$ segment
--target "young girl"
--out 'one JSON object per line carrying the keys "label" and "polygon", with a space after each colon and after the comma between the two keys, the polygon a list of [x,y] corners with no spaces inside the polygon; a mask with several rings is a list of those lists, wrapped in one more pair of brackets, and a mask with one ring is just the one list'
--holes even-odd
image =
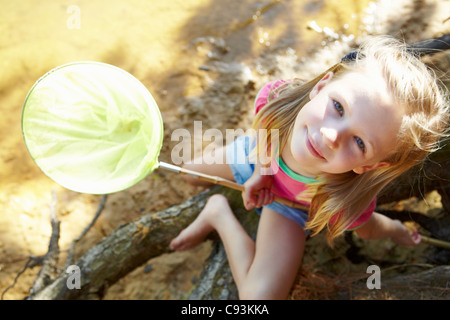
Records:
{"label": "young girl", "polygon": [[[234,143],[222,149],[224,164],[185,164],[186,168],[220,176],[244,184],[243,200],[246,209],[262,208],[256,243],[245,231],[233,214],[226,199],[221,195],[213,195],[195,221],[178,235],[170,244],[171,250],[186,250],[198,245],[213,230],[217,231],[224,245],[235,282],[241,299],[285,299],[288,295],[301,263],[307,232],[312,231],[314,236],[326,227],[328,240],[331,246],[334,239],[347,230],[354,230],[363,239],[390,238],[399,245],[414,246],[422,241],[417,231],[411,232],[400,222],[374,212],[377,193],[390,182],[408,169],[424,160],[428,153],[435,150],[447,127],[448,115],[448,103],[434,76],[418,58],[409,53],[406,47],[395,40],[385,37],[376,37],[367,41],[356,53],[346,56],[342,61],[311,81],[304,83],[298,80],[272,82],[261,89],[255,100],[256,114],[253,126],[255,130],[267,129],[267,139],[237,138]],[[270,152],[271,160],[268,164],[235,161],[240,153],[258,155],[261,150]],[[274,194],[310,206],[309,213],[274,201]],[[205,182],[187,177],[191,184],[208,186]],[[278,132],[279,142],[273,146],[271,132]]]}

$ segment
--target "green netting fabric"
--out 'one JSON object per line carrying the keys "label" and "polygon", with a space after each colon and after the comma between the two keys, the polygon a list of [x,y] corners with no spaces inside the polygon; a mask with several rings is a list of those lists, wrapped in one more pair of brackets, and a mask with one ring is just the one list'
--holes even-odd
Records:
{"label": "green netting fabric", "polygon": [[23,135],[29,152],[41,170],[57,183],[69,189],[83,193],[104,194],[119,191],[132,186],[140,181],[158,166],[158,158],[163,138],[163,124],[158,107],[150,93],[138,80],[128,73],[111,65],[93,62],[78,62],[59,67],[46,74],[32,88],[25,101],[22,118]]}

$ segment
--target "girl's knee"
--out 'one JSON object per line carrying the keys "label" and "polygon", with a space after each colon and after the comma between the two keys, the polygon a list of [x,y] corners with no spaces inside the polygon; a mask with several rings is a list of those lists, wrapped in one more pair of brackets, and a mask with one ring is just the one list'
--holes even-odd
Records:
{"label": "girl's knee", "polygon": [[219,202],[222,204],[228,204],[228,200],[227,199],[224,195],[220,194],[213,194],[209,199],[208,201],[212,201]]}
{"label": "girl's knee", "polygon": [[220,194],[214,194],[208,199],[207,204],[210,207],[215,208],[217,209],[213,211],[218,211],[215,213],[219,213],[223,214],[227,212],[231,213],[232,214],[231,208],[229,204],[228,200],[224,195]]}

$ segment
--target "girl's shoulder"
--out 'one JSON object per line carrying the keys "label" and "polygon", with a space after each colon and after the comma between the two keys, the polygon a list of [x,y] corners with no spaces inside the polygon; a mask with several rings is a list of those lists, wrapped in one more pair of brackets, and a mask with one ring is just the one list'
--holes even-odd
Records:
{"label": "girl's shoulder", "polygon": [[268,100],[269,97],[272,90],[289,81],[290,80],[286,80],[280,79],[279,80],[275,80],[267,83],[261,88],[256,96],[255,101],[255,114],[258,113],[261,108],[267,104]]}
{"label": "girl's shoulder", "polygon": [[[369,220],[373,213],[376,207],[376,198],[374,198],[367,208],[363,212],[359,214],[359,216],[351,225],[346,228],[347,231],[352,231],[357,229],[363,225]],[[332,224],[340,217],[340,213],[338,215],[331,217],[330,222]]]}
{"label": "girl's shoulder", "polygon": [[366,223],[370,218],[375,210],[376,206],[376,198],[374,198],[367,209],[361,214],[357,220],[350,225],[347,229],[349,231],[355,230],[357,229]]}

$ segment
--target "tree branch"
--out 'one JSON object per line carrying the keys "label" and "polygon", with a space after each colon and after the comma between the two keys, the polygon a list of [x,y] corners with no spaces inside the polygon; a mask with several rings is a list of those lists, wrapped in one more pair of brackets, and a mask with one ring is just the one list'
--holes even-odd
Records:
{"label": "tree branch", "polygon": [[57,199],[56,194],[54,190],[52,190],[52,202],[50,206],[52,234],[50,240],[49,247],[48,251],[46,255],[42,257],[42,267],[38,274],[30,291],[30,296],[26,299],[31,299],[35,294],[51,283],[56,276],[57,272],[56,267],[58,262],[59,256],[59,247],[58,243],[60,235],[60,222],[57,218],[56,209]]}
{"label": "tree branch", "polygon": [[80,268],[81,288],[71,290],[66,286],[69,275],[63,273],[52,283],[31,298],[36,299],[87,299],[102,298],[108,287],[136,268],[143,264],[150,259],[170,251],[168,245],[173,237],[190,224],[197,216],[205,205],[208,198],[215,193],[222,193],[231,199],[230,204],[234,203],[233,199],[240,199],[240,193],[235,191],[215,186],[210,190],[201,193],[179,204],[158,212],[146,215],[137,220],[121,226],[110,235],[104,238],[85,253],[74,263]]}
{"label": "tree branch", "polygon": [[73,240],[70,246],[67,259],[66,262],[66,269],[71,265],[72,265],[74,257],[74,251],[76,243],[82,239],[94,224],[100,215],[104,208],[107,199],[107,195],[102,195],[101,201],[98,208],[96,213],[90,224],[86,227],[78,237]]}

